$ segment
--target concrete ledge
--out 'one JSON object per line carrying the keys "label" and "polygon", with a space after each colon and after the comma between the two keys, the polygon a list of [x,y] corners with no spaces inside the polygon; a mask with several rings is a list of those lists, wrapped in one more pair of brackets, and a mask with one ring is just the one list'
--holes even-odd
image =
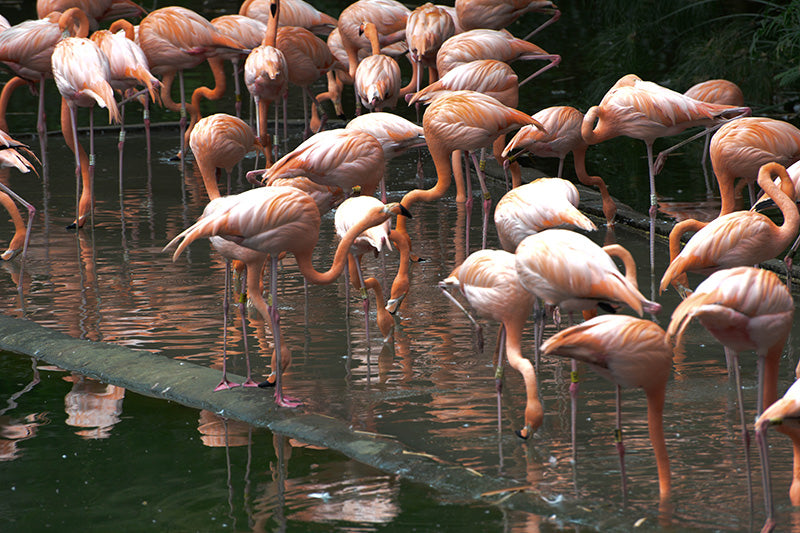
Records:
{"label": "concrete ledge", "polygon": [[[352,430],[344,421],[298,409],[284,409],[275,406],[271,391],[238,388],[218,393],[212,391],[220,379],[220,371],[186,362],[181,362],[158,355],[111,344],[75,339],[27,320],[8,317],[0,314],[0,349],[33,357],[69,371],[73,371],[148,396],[173,401],[189,407],[206,410],[312,444],[331,448],[353,459],[383,471],[430,487],[457,501],[474,501],[537,514],[546,517],[555,515],[560,524],[579,524],[590,527],[600,527],[591,510],[574,502],[550,503],[536,491],[505,479],[491,477],[427,454],[406,449],[398,440]],[[602,524],[602,530],[615,529],[626,530],[632,523],[619,516]]]}

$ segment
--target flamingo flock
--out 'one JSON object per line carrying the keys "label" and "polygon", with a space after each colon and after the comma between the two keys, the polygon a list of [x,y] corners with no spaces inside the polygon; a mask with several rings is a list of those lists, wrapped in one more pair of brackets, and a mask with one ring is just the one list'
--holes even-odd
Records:
{"label": "flamingo flock", "polygon": [[[413,10],[394,0],[357,0],[333,18],[303,0],[246,0],[238,11],[209,21],[201,14],[183,7],[163,7],[148,13],[131,1],[37,1],[39,18],[0,30],[0,59],[13,73],[0,94],[0,164],[28,172],[45,163],[43,100],[45,80],[54,79],[62,100],[61,123],[64,140],[76,159],[75,232],[93,224],[94,145],[90,134],[89,156],[78,140],[78,108],[99,106],[107,109],[109,122],[122,123],[125,101],[159,105],[180,113],[180,158],[195,157],[209,201],[201,217],[177,235],[164,236],[174,262],[195,240],[207,238],[235,271],[246,271],[246,293],[269,326],[274,348],[271,376],[258,385],[249,374],[242,386],[274,387],[275,404],[292,409],[303,403],[286,394],[283,374],[292,357],[282,339],[278,294],[279,263],[291,253],[303,278],[311,284],[332,284],[347,267],[352,285],[360,291],[369,338],[369,290],[373,291],[383,343],[392,343],[395,316],[415,306],[408,294],[416,238],[407,219],[442,199],[456,181],[456,202],[472,206],[470,167],[478,175],[483,203],[483,248],[456,262],[439,287],[458,292],[467,305],[447,293],[470,317],[468,308],[501,324],[495,351],[499,432],[503,359],[523,376],[527,401],[518,436],[526,441],[541,427],[547,407],[542,403],[536,376],[539,356],[570,358],[573,454],[577,459],[575,416],[582,362],[618,387],[642,388],[647,396],[650,439],[656,457],[661,502],[670,499],[670,469],[662,418],[675,351],[694,316],[723,344],[736,384],[743,428],[747,427],[738,374],[740,351],[755,350],[759,368],[756,434],[760,445],[768,531],[775,527],[764,429],[797,415],[795,387],[777,404],[777,365],[795,312],[789,287],[757,265],[784,252],[800,233],[796,186],[786,168],[800,159],[800,130],[785,121],[751,115],[740,90],[728,80],[710,80],[681,93],[631,74],[623,76],[585,113],[571,106],[519,110],[519,92],[550,77],[562,59],[529,41],[534,35],[557,22],[562,12],[551,1],[456,0],[454,8],[427,3]],[[658,207],[655,181],[671,149],[653,157],[654,141],[702,127],[721,196],[720,216],[711,222],[685,220],[670,234],[670,264],[660,281],[661,292],[676,286],[684,298],[665,330],[655,320],[663,305],[639,292],[635,262],[625,247],[613,241],[601,248],[583,234],[598,229],[580,210],[578,189],[565,178],[564,159],[572,153],[575,179],[600,191],[607,228],[613,229],[617,209],[610,184],[586,171],[586,151],[619,135],[643,140],[646,146],[650,200],[650,276],[654,282],[654,222]],[[5,113],[9,93],[24,83],[38,86],[41,164],[32,149],[9,136]],[[279,157],[280,147],[268,130],[268,108],[282,103],[286,133],[286,98],[295,86],[304,103],[304,141]],[[428,152],[437,171],[434,185],[400,192],[386,170],[386,161],[412,148]],[[15,224],[15,234],[1,260],[10,260],[26,249],[36,209],[3,185],[0,198]],[[312,262],[324,214],[333,208],[339,243],[327,271],[317,271]],[[399,268],[385,297],[387,281],[362,273],[362,255],[394,252],[400,252]],[[558,175],[523,185],[518,160],[522,154],[559,158]],[[226,60],[233,65],[237,117],[222,113],[202,117],[201,99],[220,99],[227,87]],[[264,154],[266,164],[247,173],[250,189],[233,192],[229,173],[252,150]],[[512,178],[494,210],[486,173],[486,148],[502,173],[510,169]],[[342,115],[341,98],[350,85],[358,116],[340,128],[327,123],[322,102],[332,100],[336,116]],[[184,72],[206,62],[211,69],[216,87],[195,87],[187,101]],[[505,29],[521,17],[551,16],[523,39]],[[745,184],[755,205],[757,184],[766,195],[753,210],[734,210]],[[514,68],[526,59],[548,62],[520,82]],[[524,346],[522,333],[532,312],[538,321],[535,346]],[[256,107],[248,122],[241,105],[240,74]],[[626,490],[621,408],[617,403],[617,445]],[[545,320],[552,319],[560,329],[563,314],[570,325],[548,339],[541,339]],[[402,107],[425,109],[419,125],[399,115]],[[492,220],[503,250],[484,249]],[[781,209],[781,225],[758,211],[770,204]],[[413,78],[404,86],[399,61],[407,54]],[[691,292],[687,272],[711,275]],[[224,355],[220,391],[240,385],[228,379]],[[27,228],[11,197],[28,209]],[[223,168],[229,177],[223,194],[217,181]],[[180,103],[174,102],[172,85],[178,76]],[[328,91],[315,95],[311,89],[324,80]],[[791,502],[800,505],[800,492],[793,483]],[[681,237],[688,231],[696,232],[681,250]],[[800,464],[794,465],[795,483],[800,485]],[[522,352],[536,353],[535,366]],[[587,321],[575,325],[575,311]],[[124,18],[140,19],[137,27]]]}

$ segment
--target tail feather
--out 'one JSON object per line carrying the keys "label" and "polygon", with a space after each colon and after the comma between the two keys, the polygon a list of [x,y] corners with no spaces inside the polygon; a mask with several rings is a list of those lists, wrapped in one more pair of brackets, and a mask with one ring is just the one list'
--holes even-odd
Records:
{"label": "tail feather", "polygon": [[184,249],[197,239],[205,238],[229,232],[227,226],[229,218],[228,213],[222,213],[218,216],[213,216],[202,218],[186,229],[170,241],[161,251],[166,252],[176,246],[172,259],[174,262],[180,256]]}
{"label": "tail feather", "polygon": [[103,81],[101,82],[95,83],[91,86],[84,89],[83,92],[91,97],[97,102],[100,107],[107,108],[109,113],[109,123],[120,123],[121,118],[117,104],[115,100],[113,90],[107,82]]}

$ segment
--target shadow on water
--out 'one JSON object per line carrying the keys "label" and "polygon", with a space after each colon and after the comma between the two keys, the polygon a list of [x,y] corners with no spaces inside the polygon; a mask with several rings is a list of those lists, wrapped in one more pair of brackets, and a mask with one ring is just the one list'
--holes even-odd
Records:
{"label": "shadow on water", "polygon": [[[279,286],[284,335],[294,355],[285,386],[311,410],[347,421],[356,430],[394,436],[408,447],[487,474],[532,486],[554,505],[554,516],[542,517],[494,506],[445,500],[427,489],[353,462],[330,450],[316,449],[214,415],[135,395],[7,353],[0,359],[0,454],[4,483],[0,490],[0,509],[15,530],[120,528],[264,530],[506,530],[510,531],[603,530],[606,521],[623,517],[645,529],[748,530],[762,523],[761,488],[754,486],[754,510],[748,501],[735,397],[718,344],[699,326],[691,328],[685,356],[678,357],[668,391],[665,425],[673,475],[672,507],[659,510],[655,464],[648,440],[645,399],[639,391],[625,391],[623,403],[629,492],[623,499],[613,438],[614,388],[589,371],[582,372],[578,427],[578,462],[572,465],[569,429],[569,370],[561,361],[545,360],[538,376],[546,415],[544,425],[528,442],[521,442],[511,430],[519,426],[525,401],[522,379],[513,371],[505,372],[502,431],[498,436],[491,356],[496,325],[483,321],[487,342],[483,353],[476,352],[472,327],[436,287],[480,241],[480,201],[472,211],[470,249],[463,242],[466,214],[450,193],[435,206],[419,206],[409,227],[422,262],[412,265],[410,292],[399,313],[393,342],[383,346],[376,332],[366,340],[361,307],[352,301],[345,313],[344,282],[306,289],[292,259],[281,264]],[[199,216],[207,200],[194,161],[188,160],[185,175],[171,158],[178,144],[176,127],[154,129],[152,161],[147,161],[143,131],[133,125],[126,140],[123,190],[119,191],[115,128],[99,135],[97,152],[95,224],[77,232],[65,231],[75,212],[73,158],[60,136],[48,137],[47,167],[40,179],[4,172],[0,177],[39,209],[24,272],[18,260],[1,264],[3,313],[25,317],[78,338],[115,343],[220,369],[224,261],[204,241],[193,244],[176,264],[161,247]],[[707,197],[698,146],[672,157],[659,179],[663,218],[716,211],[719,199]],[[647,201],[646,164],[642,142],[620,138],[595,151],[589,163],[601,170],[615,196],[641,210]],[[586,66],[571,71],[565,63],[522,99],[530,111],[567,102]],[[774,436],[772,462],[781,523],[800,522],[785,498],[791,477],[791,451],[787,440]],[[271,342],[257,313],[250,313],[247,326],[255,376],[268,375]],[[416,153],[393,160],[387,172],[391,200],[416,186]],[[563,525],[558,521],[557,504],[567,498],[594,511],[592,523]],[[639,264],[646,264],[648,240],[640,232],[617,226],[615,240],[630,249]],[[228,353],[234,373],[245,373],[240,321],[230,320]],[[324,218],[315,264],[328,266],[335,244],[331,213]],[[781,362],[780,392],[793,380],[795,330]],[[744,357],[745,399],[752,417],[755,403],[755,363]],[[21,93],[14,122],[29,124],[34,99]],[[658,300],[665,308],[658,320],[665,328],[678,297],[670,291]],[[575,53],[577,38],[561,46],[552,35],[541,44],[547,51]],[[553,174],[556,160],[536,160],[525,175]],[[249,157],[235,175],[234,190],[247,189],[244,173],[255,165]],[[424,185],[432,184],[435,173],[428,155],[424,157]],[[660,274],[667,264],[667,247],[661,242],[656,254]],[[204,111],[233,111],[231,96]],[[369,273],[385,280],[380,260],[369,260]],[[385,255],[389,281],[398,261],[392,253]],[[505,189],[499,179],[491,185],[495,204]],[[532,332],[526,331],[524,351],[532,354]],[[565,19],[558,23],[565,33],[572,16],[564,5]],[[290,146],[300,143],[299,129],[293,128]],[[490,230],[488,247],[498,247],[497,236]],[[590,237],[604,243],[606,227]],[[300,101],[293,101],[289,112],[298,117]],[[647,287],[646,267],[639,273],[640,285]]]}

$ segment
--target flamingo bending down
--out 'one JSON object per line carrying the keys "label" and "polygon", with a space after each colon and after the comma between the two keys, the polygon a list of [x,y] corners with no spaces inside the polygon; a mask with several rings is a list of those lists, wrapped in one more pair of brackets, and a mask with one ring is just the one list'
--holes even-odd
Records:
{"label": "flamingo bending down", "polygon": [[[757,182],[779,207],[785,219],[779,227],[766,216],[755,211],[737,211],[721,216],[707,224],[689,219],[677,224],[670,233],[670,249],[671,261],[661,280],[660,292],[664,291],[673,280],[682,280],[681,275],[686,272],[712,272],[717,269],[757,264],[775,257],[787,248],[797,235],[800,224],[800,214],[794,200],[795,194],[794,186],[785,168],[777,163],[769,163],[760,168]],[[701,228],[687,243],[681,251],[677,253],[682,232]],[[773,176],[780,176],[780,189],[773,181]]]}
{"label": "flamingo bending down", "polygon": [[358,0],[349,5],[340,13],[338,21],[338,28],[342,44],[348,56],[348,72],[350,77],[354,79],[359,60],[359,49],[369,49],[371,44],[367,37],[360,30],[362,23],[366,21],[375,24],[379,42],[382,47],[405,39],[407,19],[411,12],[408,8],[395,0]]}
{"label": "flamingo bending down", "polygon": [[[558,307],[562,312],[587,311],[591,312],[599,307],[613,312],[619,304],[626,304],[641,316],[643,312],[658,313],[662,307],[657,303],[647,300],[638,290],[636,280],[636,268],[633,258],[626,249],[619,245],[599,246],[583,235],[566,229],[550,229],[526,237],[516,248],[516,267],[522,285],[547,304]],[[570,386],[573,456],[576,452],[575,442],[577,414],[577,391],[578,387],[577,362],[572,363],[572,382]],[[611,257],[612,255],[621,259],[625,266],[625,277],[621,274]]]}
{"label": "flamingo bending down", "polygon": [[581,133],[586,143],[593,145],[621,135],[642,140],[646,144],[650,184],[650,236],[651,274],[654,273],[654,256],[655,218],[657,210],[657,198],[655,186],[655,170],[652,152],[655,139],[678,134],[691,127],[713,125],[751,113],[749,108],[714,104],[698,101],[654,83],[641,80],[638,76],[630,74],[620,79],[604,96],[599,105],[591,107],[584,116]]}
{"label": "flamingo bending down", "polygon": [[[504,105],[492,97],[472,91],[454,91],[434,99],[423,116],[423,128],[425,137],[436,168],[437,184],[429,190],[417,189],[407,192],[401,203],[407,208],[419,201],[432,202],[442,197],[449,187],[452,177],[451,155],[456,150],[473,151],[491,144],[499,136],[527,124],[538,124],[538,122],[522,112]],[[395,312],[405,295],[402,288],[407,286],[407,280],[398,275],[393,282],[391,297],[387,305],[391,313]],[[401,216],[396,223],[396,230],[401,238],[410,241],[406,227],[406,222]],[[488,216],[489,202],[488,191],[482,183],[484,194],[484,207],[485,223]]]}
{"label": "flamingo bending down", "polygon": [[527,401],[524,416],[524,427],[515,434],[526,440],[541,426],[544,416],[543,408],[539,399],[536,375],[530,361],[521,355],[521,347],[522,331],[534,305],[534,295],[521,286],[515,267],[515,255],[502,250],[491,250],[485,249],[473,253],[444,280],[439,284],[445,294],[447,288],[456,287],[479,314],[501,322],[502,326],[496,349],[496,382],[498,413],[498,429],[500,424],[500,412],[502,385],[502,352],[505,347],[509,364],[522,375],[525,385]]}
{"label": "flamingo bending down", "polygon": [[546,133],[531,126],[522,127],[506,146],[500,155],[513,163],[523,153],[527,152],[538,157],[557,157],[559,161],[557,177],[562,177],[564,159],[568,153],[572,151],[574,168],[578,180],[585,185],[598,188],[601,195],[604,214],[609,225],[613,225],[617,207],[603,179],[598,176],[588,176],[585,165],[585,156],[588,145],[581,135],[581,129],[584,116],[578,109],[568,106],[556,106],[543,109],[531,116],[544,126]]}
{"label": "flamingo bending down", "polygon": [[[57,44],[52,56],[52,65],[55,82],[62,97],[62,132],[67,143],[75,154],[76,170],[76,210],[76,217],[72,227],[81,228],[93,209],[93,174],[94,140],[92,122],[92,109],[95,103],[108,109],[109,123],[121,121],[119,112],[110,83],[111,73],[108,59],[94,42],[86,38],[76,37],[67,37]],[[93,160],[88,166],[88,172],[84,172],[80,146],[77,139],[77,106],[90,108],[90,152]],[[65,128],[64,107],[68,108],[70,127]]]}
{"label": "flamingo bending down", "polygon": [[669,498],[671,487],[671,476],[663,429],[663,414],[666,386],[670,376],[673,354],[666,340],[664,330],[652,321],[621,315],[604,315],[556,333],[542,345],[542,354],[562,356],[585,362],[600,375],[614,383],[617,389],[617,446],[620,456],[623,492],[626,492],[624,457],[621,428],[621,387],[638,387],[643,389],[647,397],[649,435],[656,459],[658,472],[660,501],[665,502]]}
{"label": "flamingo bending down", "polygon": [[190,243],[195,240],[216,235],[270,256],[270,316],[272,325],[277,363],[273,369],[276,374],[275,393],[276,402],[279,406],[292,407],[299,405],[283,396],[282,381],[280,320],[277,295],[277,265],[279,253],[288,252],[294,255],[301,274],[312,284],[329,284],[338,278],[346,263],[346,256],[355,238],[366,229],[383,222],[392,216],[402,212],[409,213],[399,204],[395,203],[373,208],[364,213],[362,221],[351,228],[338,245],[331,268],[325,272],[317,272],[312,265],[312,255],[319,236],[320,216],[315,201],[307,194],[293,187],[260,187],[235,195],[220,198],[213,201],[223,203],[223,208],[214,211],[212,215],[199,220],[168,243],[164,250],[177,246],[173,255],[174,261]]}
{"label": "flamingo bending down", "polygon": [[[370,339],[369,316],[369,300],[367,294],[367,289],[373,289],[376,298],[377,314],[377,320],[384,342],[388,341],[392,334],[394,327],[394,320],[385,308],[383,300],[383,293],[379,282],[374,278],[365,279],[363,273],[361,265],[361,258],[365,253],[373,252],[377,255],[381,252],[384,246],[391,250],[389,235],[392,226],[389,219],[380,224],[368,228],[355,238],[351,246],[349,256],[350,266],[349,271],[350,281],[354,287],[361,290],[361,296],[365,318],[366,340]],[[343,238],[351,227],[360,222],[364,212],[370,209],[383,206],[384,202],[373,197],[367,196],[356,196],[347,199],[337,207],[334,219],[335,229],[339,238]]]}
{"label": "flamingo bending down", "polygon": [[[0,183],[0,202],[10,215],[15,227],[15,232],[5,252],[0,255],[0,260],[10,260],[22,252],[22,258],[24,263],[29,242],[32,222],[36,212],[35,208],[4,184]],[[4,131],[0,130],[0,167],[13,167],[24,173],[29,173],[32,169],[35,173],[35,168],[21,152],[39,162],[36,157],[27,146],[15,140]],[[23,222],[19,211],[14,203],[14,198],[27,208],[28,216],[27,227]]]}
{"label": "flamingo bending down", "polygon": [[[221,33],[229,38],[238,41],[243,49],[252,50],[260,45],[266,32],[267,25],[259,20],[248,16],[235,14],[231,15],[223,15],[210,20],[211,24]],[[232,63],[233,71],[235,102],[235,112],[237,117],[241,117],[241,110],[242,102],[240,76],[241,69],[240,65],[241,53],[235,52],[228,54],[224,54]]]}
{"label": "flamingo bending down", "polygon": [[419,91],[422,76],[420,70],[424,67],[428,69],[428,79],[431,84],[439,78],[436,69],[436,56],[441,45],[450,37],[456,33],[455,24],[453,19],[443,7],[428,2],[416,8],[408,17],[406,28],[406,39],[411,60],[415,70],[416,85],[415,90]]}
{"label": "flamingo bending down", "polygon": [[761,532],[769,532],[773,530],[776,524],[774,516],[774,507],[772,499],[771,478],[769,468],[769,450],[766,440],[766,431],[770,426],[775,425],[779,431],[788,435],[792,439],[794,461],[793,475],[789,493],[791,503],[795,506],[800,505],[800,470],[798,466],[800,462],[800,428],[797,423],[800,418],[800,378],[791,385],[782,398],[771,404],[758,418],[755,424],[756,440],[758,444],[762,466],[762,480],[764,489],[767,518]]}

